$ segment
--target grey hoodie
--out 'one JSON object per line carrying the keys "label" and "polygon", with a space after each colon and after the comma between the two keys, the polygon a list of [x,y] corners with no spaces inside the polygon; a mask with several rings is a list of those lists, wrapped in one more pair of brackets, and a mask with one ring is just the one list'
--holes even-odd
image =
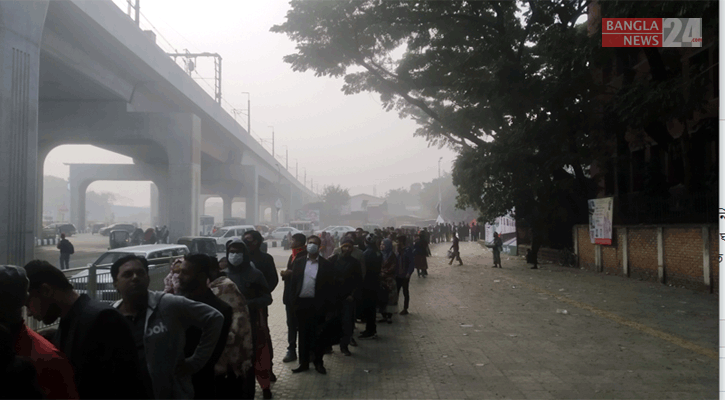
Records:
{"label": "grey hoodie", "polygon": [[[191,375],[179,376],[175,373],[176,366],[184,357],[185,336],[187,328],[194,326],[202,330],[201,340],[192,356],[186,360],[194,373],[200,370],[211,356],[221,333],[224,318],[221,313],[208,305],[179,296],[159,292],[149,291],[145,325],[144,344],[147,366],[153,386],[154,397],[158,399],[171,398],[182,399],[190,399],[194,397]],[[117,309],[123,301],[121,299],[112,305]]]}

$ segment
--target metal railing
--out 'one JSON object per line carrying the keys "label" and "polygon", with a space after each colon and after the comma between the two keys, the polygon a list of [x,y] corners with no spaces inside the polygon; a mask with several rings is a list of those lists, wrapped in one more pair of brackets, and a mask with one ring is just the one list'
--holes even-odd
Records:
{"label": "metal railing", "polygon": [[[89,264],[88,266],[68,269],[63,271],[73,286],[75,291],[80,294],[86,294],[93,299],[96,299],[109,304],[121,299],[120,293],[115,289],[110,272],[110,268],[112,264],[105,264],[97,265]],[[164,291],[164,279],[169,271],[168,267],[174,259],[180,258],[178,256],[149,259],[149,277],[150,279],[149,290],[156,291]],[[31,317],[27,317],[27,309],[26,311],[25,318],[27,326],[31,329],[37,332],[49,328],[53,328],[58,325],[59,320],[47,325]],[[83,274],[86,270],[87,274]]]}

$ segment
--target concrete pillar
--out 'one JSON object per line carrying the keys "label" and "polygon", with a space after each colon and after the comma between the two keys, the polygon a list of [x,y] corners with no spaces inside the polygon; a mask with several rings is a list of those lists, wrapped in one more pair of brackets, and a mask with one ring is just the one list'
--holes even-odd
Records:
{"label": "concrete pillar", "polygon": [[275,207],[277,206],[273,204],[272,203],[271,210],[272,215],[271,216],[272,224],[277,225],[279,224],[279,209]]}
{"label": "concrete pillar", "polygon": [[201,189],[201,121],[198,116],[188,113],[171,113],[169,114],[162,114],[166,120],[169,137],[166,146],[169,161],[167,190],[168,200],[168,213],[169,243],[175,243],[179,237],[199,234],[199,201]]}
{"label": "concrete pillar", "polygon": [[628,256],[628,232],[626,226],[622,228],[622,243],[621,243],[623,251],[622,259],[623,271],[623,275],[629,277]]}
{"label": "concrete pillar", "polygon": [[160,227],[166,225],[168,228],[169,224],[169,203],[168,186],[166,183],[157,185],[158,189],[158,211],[157,218],[158,222],[156,225]]}
{"label": "concrete pillar", "polygon": [[259,201],[258,197],[259,181],[258,175],[255,166],[245,165],[243,166],[245,178],[244,181],[245,203],[246,215],[245,219],[247,224],[254,225],[258,224],[259,218]]}
{"label": "concrete pillar", "polygon": [[150,218],[151,224],[155,226],[160,225],[159,206],[159,189],[155,183],[150,183]]}
{"label": "concrete pillar", "polygon": [[708,287],[709,291],[712,292],[711,274],[710,257],[710,246],[709,227],[705,225],[701,227],[701,234],[703,246],[702,248],[703,262],[703,281],[707,288]]}
{"label": "concrete pillar", "polygon": [[40,44],[49,2],[49,0],[32,2],[22,1],[0,1],[0,144],[0,199],[0,264],[23,265],[33,258],[38,202],[38,105]]}
{"label": "concrete pillar", "polygon": [[76,227],[80,231],[86,228],[86,192],[89,185],[87,182],[80,182],[71,178],[69,183],[70,185],[70,192],[71,196],[70,201],[70,220]]}
{"label": "concrete pillar", "polygon": [[221,198],[222,198],[223,206],[223,220],[225,220],[229,218],[232,218],[232,206],[234,198],[234,196],[228,195],[222,195]]}

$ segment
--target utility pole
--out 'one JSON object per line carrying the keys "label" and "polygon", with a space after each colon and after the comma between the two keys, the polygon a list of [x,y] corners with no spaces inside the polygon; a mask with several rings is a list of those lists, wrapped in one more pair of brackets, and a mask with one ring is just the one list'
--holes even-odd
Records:
{"label": "utility pole", "polygon": [[274,126],[267,126],[271,128],[272,128],[272,155],[274,158],[275,152],[275,139]]}
{"label": "utility pole", "polygon": [[137,26],[140,26],[140,0],[136,0],[134,6],[132,6],[130,1],[128,1],[128,15],[131,16],[131,13],[132,7],[135,11],[135,21]]}
{"label": "utility pole", "polygon": [[298,160],[295,160],[296,170],[295,179],[298,180]]}
{"label": "utility pole", "polygon": [[[210,53],[206,52],[202,53],[190,53],[187,49],[185,53],[166,53],[176,60],[176,57],[182,57],[186,58],[186,65],[189,75],[195,70],[195,61],[197,57],[213,57],[215,65],[215,99],[217,103],[221,105],[222,97],[222,57],[217,53]],[[138,7],[137,9],[137,16],[138,14]],[[137,8],[138,6],[138,0],[137,1]]]}
{"label": "utility pole", "polygon": [[443,157],[440,157],[438,163],[438,180],[439,208],[439,216],[441,216],[442,212],[442,201],[440,185],[440,163]]}
{"label": "utility pole", "polygon": [[247,118],[248,116],[248,128],[247,130],[250,135],[251,135],[251,96],[250,92],[242,92],[242,94],[246,94],[248,97]]}

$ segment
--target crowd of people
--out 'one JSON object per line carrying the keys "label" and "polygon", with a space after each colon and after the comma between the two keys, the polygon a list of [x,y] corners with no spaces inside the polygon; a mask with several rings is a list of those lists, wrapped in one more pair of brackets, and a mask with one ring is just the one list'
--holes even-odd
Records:
{"label": "crowd of people", "polygon": [[[292,373],[309,371],[311,364],[318,373],[327,374],[323,359],[337,344],[341,353],[349,357],[357,343],[354,333],[356,323],[365,324],[358,340],[373,339],[378,336],[378,324],[393,324],[393,314],[406,315],[410,312],[410,276],[427,277],[431,237],[446,228],[419,231],[388,228],[367,232],[360,228],[344,234],[337,246],[330,235],[293,235],[290,240],[291,256],[279,276],[272,256],[261,250],[264,237],[254,230],[230,241],[221,260],[202,254],[189,254],[171,263],[162,291],[150,291],[149,261],[133,254],[120,258],[109,268],[112,281],[121,298],[110,306],[74,289],[62,271],[46,261],[35,260],[22,267],[0,265],[0,361],[0,387],[9,388],[10,398],[254,398],[257,383],[261,387],[264,398],[272,398],[271,383],[277,379],[272,370],[274,355],[268,320],[273,291],[281,279],[284,284],[283,300],[288,331],[284,363],[298,362]],[[48,325],[60,321],[56,329],[45,329],[39,334],[26,327],[21,307],[26,306],[30,316]],[[455,229],[452,238],[457,251],[458,238]],[[397,303],[402,289],[403,307]]]}

